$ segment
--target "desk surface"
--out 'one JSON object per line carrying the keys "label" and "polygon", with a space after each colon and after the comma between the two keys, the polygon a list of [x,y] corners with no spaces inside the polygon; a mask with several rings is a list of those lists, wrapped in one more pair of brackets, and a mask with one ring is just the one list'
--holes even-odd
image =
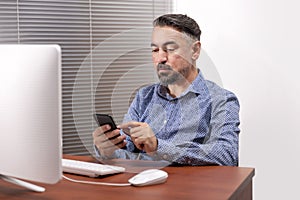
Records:
{"label": "desk surface", "polygon": [[[254,168],[219,166],[198,166],[196,167],[167,167],[162,169],[168,172],[169,176],[166,182],[162,184],[149,186],[139,187],[130,186],[122,187],[94,185],[89,185],[70,182],[64,179],[54,185],[50,185],[37,183],[37,185],[44,186],[47,190],[43,193],[35,193],[22,188],[0,180],[0,199],[8,199],[12,200],[19,199],[42,200],[61,199],[104,199],[115,200],[126,199],[135,200],[161,199],[165,200],[170,199],[185,199],[183,200],[193,199],[252,199],[252,179],[254,175]],[[82,180],[116,183],[127,183],[127,180],[135,174],[131,173],[123,173],[99,178],[92,178],[68,174],[64,174],[73,179]],[[93,158],[78,156],[66,156],[64,157],[93,162]],[[132,161],[130,165],[133,166]]]}

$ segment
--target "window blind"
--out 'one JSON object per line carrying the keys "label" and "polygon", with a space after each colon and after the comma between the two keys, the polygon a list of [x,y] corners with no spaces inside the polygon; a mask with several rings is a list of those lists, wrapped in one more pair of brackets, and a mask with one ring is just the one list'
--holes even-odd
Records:
{"label": "window blind", "polygon": [[151,58],[150,42],[152,23],[153,19],[162,14],[172,12],[172,0],[121,0],[117,1],[91,0],[1,0],[0,5],[0,43],[5,44],[15,43],[26,44],[59,44],[62,49],[62,93],[63,153],[78,155],[84,155],[93,153],[92,133],[97,126],[93,118],[93,113],[103,113],[112,115],[117,123],[121,122],[137,90],[145,85],[156,81],[156,75],[153,69]]}

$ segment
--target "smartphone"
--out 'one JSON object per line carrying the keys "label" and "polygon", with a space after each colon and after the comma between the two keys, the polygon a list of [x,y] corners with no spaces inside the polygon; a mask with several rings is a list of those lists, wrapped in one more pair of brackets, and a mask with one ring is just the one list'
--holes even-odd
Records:
{"label": "smartphone", "polygon": [[[98,125],[99,126],[106,125],[106,124],[110,125],[111,129],[103,133],[106,133],[114,130],[118,128],[117,127],[113,119],[110,115],[104,114],[94,114],[94,117]],[[115,136],[111,138],[108,139],[113,139],[119,136],[120,136],[120,134]]]}
{"label": "smartphone", "polygon": [[111,129],[108,131],[111,131],[117,129],[117,127],[113,119],[110,115],[104,114],[94,114],[94,117],[98,125],[99,126],[106,125],[106,124],[110,125]]}

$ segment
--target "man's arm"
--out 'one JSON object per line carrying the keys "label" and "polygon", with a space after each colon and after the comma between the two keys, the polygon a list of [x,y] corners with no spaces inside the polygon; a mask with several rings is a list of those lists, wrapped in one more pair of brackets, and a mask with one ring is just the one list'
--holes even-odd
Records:
{"label": "man's arm", "polygon": [[217,101],[213,101],[212,106],[211,118],[209,128],[209,132],[202,144],[197,142],[196,138],[192,140],[187,140],[184,138],[177,137],[176,141],[158,139],[158,148],[156,153],[157,159],[163,159],[180,164],[197,165],[227,165],[234,166],[238,165],[238,148],[239,140],[238,135],[240,131],[238,127],[240,122],[239,119],[239,104],[237,99],[233,93],[227,93],[227,96],[218,98]]}

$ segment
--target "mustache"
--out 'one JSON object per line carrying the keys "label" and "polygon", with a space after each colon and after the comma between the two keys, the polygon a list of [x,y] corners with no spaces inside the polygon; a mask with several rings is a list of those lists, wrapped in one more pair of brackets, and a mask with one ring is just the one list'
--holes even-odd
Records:
{"label": "mustache", "polygon": [[162,70],[172,70],[171,66],[164,64],[159,63],[157,66],[157,71]]}

